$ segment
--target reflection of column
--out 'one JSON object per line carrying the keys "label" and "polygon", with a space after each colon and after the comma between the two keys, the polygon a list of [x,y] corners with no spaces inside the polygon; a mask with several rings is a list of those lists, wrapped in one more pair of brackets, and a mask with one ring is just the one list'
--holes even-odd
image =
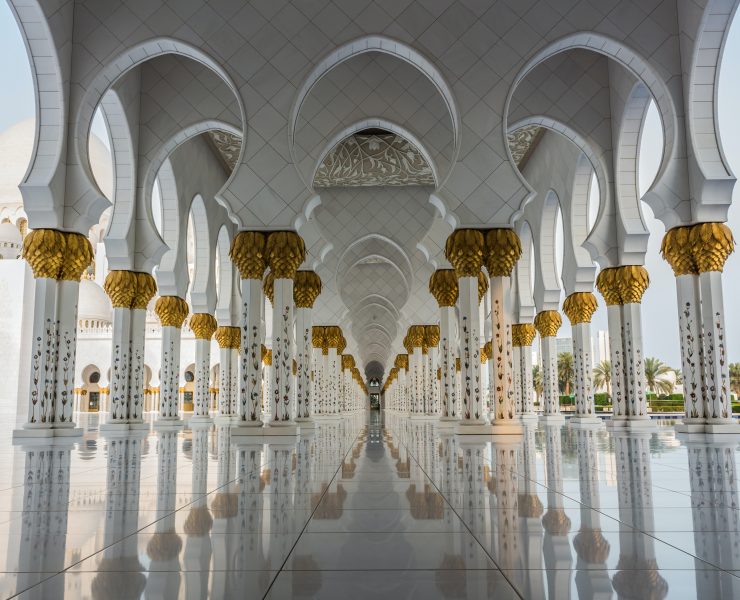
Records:
{"label": "reflection of column", "polygon": [[[234,547],[240,543],[242,536],[230,535],[236,526],[236,518],[238,514],[238,496],[235,490],[235,463],[231,441],[230,428],[229,424],[221,424],[216,426],[217,446],[217,474],[216,481],[218,490],[211,503],[211,512],[213,516],[212,539],[212,565],[229,565],[234,554]],[[211,595],[215,598],[231,597],[235,592],[229,588],[232,577],[229,571],[216,569],[212,573]]]}
{"label": "reflection of column", "polygon": [[209,386],[210,380],[210,367],[211,339],[217,328],[216,320],[212,315],[205,313],[198,313],[191,317],[189,325],[195,336],[195,366],[194,389],[194,412],[191,422],[210,420],[209,412],[210,398]]}
{"label": "reflection of column", "polygon": [[572,558],[568,536],[571,527],[571,523],[563,507],[563,498],[561,425],[557,423],[549,423],[545,425],[546,461],[547,510],[541,521],[545,530],[544,545],[544,559],[547,572],[548,592],[548,597],[555,598],[570,598],[570,583],[572,563]]}
{"label": "reflection of column", "polygon": [[219,345],[220,352],[218,416],[229,418],[236,417],[236,400],[237,362],[241,339],[241,331],[239,327],[219,326],[215,333],[215,338]]}
{"label": "reflection of column", "polygon": [[534,321],[534,325],[541,337],[542,355],[543,397],[544,409],[542,417],[544,421],[562,421],[564,418],[560,410],[559,399],[556,336],[562,323],[562,319],[557,311],[547,310],[537,314]]}
{"label": "reflection of column", "polygon": [[580,493],[580,504],[581,528],[572,542],[577,555],[577,573],[575,579],[579,597],[586,598],[612,598],[612,588],[606,565],[610,549],[610,545],[601,532],[600,520],[599,471],[596,437],[598,433],[592,429],[576,429]]}
{"label": "reflection of column", "polygon": [[321,281],[318,275],[312,271],[298,271],[295,277],[294,292],[294,300],[296,308],[296,357],[297,373],[296,386],[297,402],[296,421],[301,422],[303,428],[307,428],[312,421],[315,399],[312,395],[312,386],[311,377],[313,350],[312,333],[313,329],[312,316],[313,305],[316,299],[321,292]]}
{"label": "reflection of column", "polygon": [[60,572],[64,569],[68,520],[68,510],[70,486],[70,454],[73,442],[66,440],[59,440],[53,444],[40,442],[20,448],[25,454],[25,469],[21,523],[21,534],[17,549],[18,557],[16,590],[31,589],[26,592],[29,598],[64,597],[64,578],[54,578],[38,588],[31,587],[39,582],[40,574]]}
{"label": "reflection of column", "polygon": [[614,426],[642,427],[650,425],[645,394],[644,371],[642,345],[641,298],[649,283],[648,272],[641,266],[630,265],[603,269],[597,278],[597,287],[607,303],[611,356],[614,417],[609,425]]}
{"label": "reflection of column", "polygon": [[188,314],[188,306],[185,300],[176,296],[162,296],[157,301],[154,308],[155,312],[160,320],[162,333],[159,412],[157,422],[160,424],[181,422],[179,411],[179,383],[180,361],[181,329],[183,323]]}
{"label": "reflection of column", "polygon": [[692,503],[695,560],[697,564],[696,577],[697,598],[740,598],[740,579],[726,576],[720,571],[705,569],[707,562],[726,570],[737,572],[740,568],[740,515],[737,510],[740,500],[738,496],[736,455],[738,436],[724,435],[712,439],[704,436],[698,437],[691,435],[681,439],[687,446]]}
{"label": "reflection of column", "polygon": [[574,423],[586,423],[601,424],[601,419],[596,416],[595,411],[592,381],[593,362],[591,355],[591,332],[590,321],[597,307],[596,297],[590,292],[574,292],[567,297],[562,307],[572,326],[573,353],[575,384],[575,398],[576,408],[575,415],[569,422]]}
{"label": "reflection of column", "polygon": [[211,554],[211,542],[210,533],[213,520],[207,505],[208,481],[208,447],[209,423],[192,423],[192,490],[193,502],[184,525],[184,532],[186,536],[183,565],[185,572],[185,598],[194,600],[207,597]]}
{"label": "reflection of column", "polygon": [[447,240],[445,250],[446,258],[453,266],[458,277],[460,322],[459,333],[460,339],[462,411],[462,419],[458,430],[462,433],[464,428],[474,426],[473,432],[484,424],[481,389],[479,301],[480,301],[478,289],[484,250],[484,236],[479,230],[461,229],[452,233]]}
{"label": "reflection of column", "polygon": [[264,299],[261,282],[267,265],[265,254],[266,238],[264,233],[253,231],[240,231],[233,239],[230,250],[230,258],[239,271],[242,304],[240,318],[241,337],[239,351],[240,375],[240,397],[237,403],[240,425],[244,427],[260,427],[262,423],[262,359],[261,355],[262,339],[262,314]]}
{"label": "reflection of column", "polygon": [[[269,427],[290,428],[294,427],[291,405],[292,391],[291,387],[294,340],[293,305],[293,282],[298,268],[305,258],[305,246],[301,237],[293,231],[278,231],[268,234],[266,249],[267,261],[274,279],[274,290],[272,336],[273,366],[271,378],[273,415]],[[269,430],[265,433],[282,433]]]}
{"label": "reflection of column", "polygon": [[271,383],[272,357],[272,350],[262,346],[262,359],[263,367],[262,371],[263,379],[264,411],[265,422],[269,421],[272,417],[271,390],[272,390]]}
{"label": "reflection of column", "polygon": [[176,492],[178,431],[160,430],[158,434],[157,454],[158,458],[157,491],[157,500],[156,505],[157,515],[165,515],[155,522],[155,530],[147,545],[147,554],[151,561],[146,584],[146,597],[173,598],[178,596],[180,584],[180,566],[179,555],[182,548],[182,539],[175,529],[175,524],[177,503]]}
{"label": "reflection of column", "polygon": [[522,469],[523,475],[518,497],[518,513],[522,526],[521,547],[523,568],[527,570],[521,589],[525,598],[545,598],[542,564],[543,530],[540,519],[543,513],[543,505],[537,493],[540,488],[537,483],[536,430],[536,424],[525,421],[523,443],[520,448],[521,456],[519,463]]}
{"label": "reflection of column", "polygon": [[518,452],[520,445],[502,437],[495,437],[493,443],[493,450],[495,461],[495,472],[496,520],[496,529],[497,533],[495,558],[498,566],[508,578],[520,584],[523,576],[520,551],[521,535],[517,522],[518,513],[519,481]]}
{"label": "reflection of column", "polygon": [[620,558],[617,566],[618,572],[613,576],[612,584],[618,595],[625,598],[644,597],[659,599],[665,598],[668,593],[668,584],[659,574],[654,545],[654,538],[649,535],[635,535],[635,531],[651,532],[655,530],[654,523],[650,458],[650,433],[614,431],[620,523]]}
{"label": "reflection of column", "polygon": [[532,367],[532,352],[531,345],[536,335],[536,330],[533,324],[527,323],[517,324],[512,326],[512,341],[514,348],[519,350],[519,362],[515,361],[515,369],[519,374],[521,401],[519,412],[521,420],[533,420],[537,418],[534,407],[534,393]]}
{"label": "reflection of column", "polygon": [[440,312],[440,333],[439,360],[441,371],[440,394],[440,409],[442,421],[454,421],[459,419],[456,403],[455,376],[455,353],[456,342],[455,311],[454,307],[458,299],[458,281],[454,270],[448,269],[440,269],[433,273],[429,282],[429,291],[436,298]]}

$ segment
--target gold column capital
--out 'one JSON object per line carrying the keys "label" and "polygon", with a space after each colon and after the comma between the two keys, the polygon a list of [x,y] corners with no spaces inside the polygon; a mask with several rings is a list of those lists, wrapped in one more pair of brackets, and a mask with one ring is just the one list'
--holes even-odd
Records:
{"label": "gold column capital", "polygon": [[271,304],[274,304],[274,273],[270,270],[266,275],[263,281],[263,291],[264,295],[268,298]]}
{"label": "gold column capital", "polygon": [[439,307],[450,307],[455,306],[459,295],[458,280],[456,273],[453,269],[437,269],[430,277],[428,286],[430,292],[437,301]]}
{"label": "gold column capital", "polygon": [[215,332],[215,338],[218,343],[220,348],[225,349],[240,349],[241,335],[240,328],[231,326],[219,326]]}
{"label": "gold column capital", "polygon": [[535,326],[530,323],[512,324],[512,344],[516,347],[520,347],[531,346],[537,333]]}
{"label": "gold column capital", "polygon": [[131,308],[145,310],[151,300],[157,292],[157,283],[149,273],[136,273],[136,291],[133,299],[131,302]]}
{"label": "gold column capital", "polygon": [[267,236],[266,251],[267,262],[276,279],[293,279],[298,268],[304,260],[306,252],[304,240],[295,232],[291,231],[273,231]]}
{"label": "gold column capital", "polygon": [[461,361],[459,357],[456,357],[455,360],[455,366],[456,372],[461,372]]}
{"label": "gold column capital", "polygon": [[241,279],[262,279],[267,266],[266,253],[266,242],[267,238],[264,233],[257,231],[239,231],[232,241],[229,253],[230,258],[239,271]]}
{"label": "gold column capital", "polygon": [[522,248],[520,238],[513,229],[499,228],[487,230],[485,237],[485,255],[484,260],[490,277],[510,277],[513,269],[515,265],[522,253]]}
{"label": "gold column capital", "polygon": [[408,361],[409,359],[408,354],[397,354],[395,361],[395,366],[400,369],[408,370]]}
{"label": "gold column capital", "polygon": [[346,338],[342,334],[339,341],[337,348],[337,350],[338,354],[342,354],[346,348],[347,344]]}
{"label": "gold column capital", "polygon": [[663,257],[673,270],[675,276],[691,274],[697,274],[698,270],[694,259],[690,236],[691,230],[691,226],[681,226],[668,230],[662,239],[660,251]]}
{"label": "gold column capital", "polygon": [[581,323],[590,323],[594,312],[597,309],[598,303],[594,294],[590,292],[575,292],[566,297],[563,306],[563,311],[571,322],[571,326]]}
{"label": "gold column capital", "polygon": [[130,309],[136,292],[137,278],[134,272],[126,270],[111,270],[106,277],[103,288],[111,301],[113,308],[123,308]]}
{"label": "gold column capital", "polygon": [[534,326],[543,338],[556,336],[558,331],[562,324],[562,319],[559,313],[554,310],[546,310],[538,313],[535,317],[534,322]]}
{"label": "gold column capital", "polygon": [[649,276],[647,271],[643,266],[635,265],[627,265],[618,267],[605,268],[598,274],[596,282],[597,288],[604,298],[608,306],[615,305],[622,305],[632,303],[640,303],[643,295],[649,284]]}
{"label": "gold column capital", "polygon": [[487,351],[486,345],[485,345],[480,348],[480,360],[481,364],[486,364],[490,356],[489,355]]}
{"label": "gold column capital", "polygon": [[83,273],[92,262],[94,256],[91,243],[85,235],[73,232],[63,234],[65,245],[64,260],[62,264],[59,279],[66,281],[75,281],[79,282]]}
{"label": "gold column capital", "polygon": [[315,301],[322,291],[322,283],[318,274],[313,271],[297,271],[295,275],[293,293],[295,306],[299,308],[312,308]]}
{"label": "gold column capital", "polygon": [[197,340],[198,339],[210,340],[217,329],[217,321],[213,315],[206,313],[195,313],[190,317],[189,325]]}
{"label": "gold column capital", "polygon": [[314,325],[312,328],[312,344],[313,348],[319,349],[323,348],[325,340],[325,335],[324,330],[326,329],[322,326],[318,326]]}
{"label": "gold column capital", "polygon": [[425,336],[425,330],[423,325],[413,325],[409,327],[407,335],[409,343],[411,348],[423,348],[424,344]]}
{"label": "gold column capital", "polygon": [[476,277],[480,271],[482,265],[485,248],[485,241],[483,233],[479,230],[475,229],[458,229],[451,234],[448,238],[445,245],[445,256],[455,270],[458,277]]}
{"label": "gold column capital", "polygon": [[714,271],[722,272],[727,258],[735,250],[735,243],[733,235],[729,227],[723,223],[701,223],[691,227],[690,243],[694,260],[699,273]]}
{"label": "gold column capital", "polygon": [[160,320],[161,326],[171,326],[180,329],[189,312],[187,302],[183,299],[176,296],[162,296],[155,302],[154,311]]}
{"label": "gold column capital", "polygon": [[273,358],[272,353],[272,349],[267,348],[263,346],[264,347],[264,351],[262,355],[262,360],[264,365],[267,366],[272,366]]}
{"label": "gold column capital", "polygon": [[440,330],[439,325],[425,325],[424,328],[425,341],[425,345],[429,348],[434,348],[439,345],[440,337]]}
{"label": "gold column capital", "polygon": [[341,343],[343,335],[340,326],[324,326],[324,337],[327,348],[333,348],[338,349]]}
{"label": "gold column capital", "polygon": [[489,288],[489,280],[485,273],[479,270],[478,277],[478,303],[480,304]]}
{"label": "gold column capital", "polygon": [[41,278],[58,279],[65,259],[66,241],[63,233],[53,229],[37,229],[29,232],[23,241],[22,256],[32,269],[35,278]]}
{"label": "gold column capital", "polygon": [[342,370],[351,370],[355,368],[355,358],[351,355],[342,355],[341,360]]}

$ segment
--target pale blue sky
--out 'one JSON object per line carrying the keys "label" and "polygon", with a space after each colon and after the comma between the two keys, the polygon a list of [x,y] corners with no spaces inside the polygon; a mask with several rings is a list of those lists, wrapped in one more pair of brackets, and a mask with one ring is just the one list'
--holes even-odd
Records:
{"label": "pale blue sky", "polygon": [[[672,271],[660,256],[659,250],[664,228],[653,216],[652,211],[643,203],[644,218],[651,232],[646,265],[651,277],[651,285],[643,300],[644,348],[645,356],[655,356],[677,368],[680,362],[675,285]],[[0,132],[21,120],[34,116],[34,95],[26,51],[14,18],[6,2],[0,0],[0,56],[5,57],[0,70],[4,82],[3,93],[0,97]],[[719,113],[722,142],[729,163],[735,174],[740,173],[740,113],[737,109],[737,100],[740,96],[740,78],[732,76],[731,70],[737,71],[740,60],[740,26],[737,18],[728,37],[720,78],[719,95]],[[740,296],[740,257],[736,254],[729,259],[725,271],[724,284],[729,354],[731,362],[740,361],[740,312],[734,309]],[[650,112],[644,133],[643,149],[659,147],[662,137],[656,110]],[[740,185],[735,188],[733,207],[730,211],[729,224],[736,236],[740,239]],[[641,174],[654,172],[659,156],[657,152],[651,152],[641,160]],[[593,320],[594,331],[607,328],[605,308],[601,305]],[[98,118],[93,126],[93,131],[107,143],[102,121]],[[561,329],[561,336],[569,336],[569,327],[565,326]],[[641,180],[641,189],[646,189],[650,182]]]}

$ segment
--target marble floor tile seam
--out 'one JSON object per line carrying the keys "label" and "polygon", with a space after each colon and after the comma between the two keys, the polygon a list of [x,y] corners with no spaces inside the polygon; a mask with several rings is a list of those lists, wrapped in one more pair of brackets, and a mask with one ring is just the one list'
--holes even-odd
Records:
{"label": "marble floor tile seam", "polygon": [[301,530],[297,535],[295,540],[285,558],[272,579],[263,596],[263,600],[268,596],[272,587],[280,574],[284,569],[301,538],[305,533],[309,523],[316,513],[320,504],[326,496],[337,474],[341,471],[342,465],[365,430],[362,427],[355,437],[352,443],[348,444],[347,449],[344,455],[340,457],[340,461],[333,477],[323,490],[317,503],[312,507],[312,511]]}
{"label": "marble floor tile seam", "polygon": [[500,566],[490,553],[475,535],[468,525],[461,516],[457,510],[450,503],[446,495],[442,493],[419,462],[415,454],[411,448],[403,442],[399,435],[399,443],[404,444],[409,457],[413,459],[432,484],[448,506],[457,517],[468,532],[475,540],[488,558],[500,573],[502,573],[507,582],[519,597],[523,598],[515,585],[501,570]]}

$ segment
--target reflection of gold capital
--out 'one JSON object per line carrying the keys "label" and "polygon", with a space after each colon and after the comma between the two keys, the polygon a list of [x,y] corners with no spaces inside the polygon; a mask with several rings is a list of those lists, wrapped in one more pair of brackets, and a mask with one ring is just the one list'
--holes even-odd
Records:
{"label": "reflection of gold capital", "polygon": [[445,256],[450,263],[454,268],[458,277],[477,277],[482,265],[485,246],[484,236],[480,230],[470,229],[458,229],[451,234],[446,241],[445,250]]}
{"label": "reflection of gold capital", "polygon": [[215,338],[218,343],[220,348],[225,349],[240,349],[241,333],[239,327],[221,326],[216,329]]}
{"label": "reflection of gold capital", "polygon": [[272,366],[273,358],[272,353],[272,349],[267,348],[266,347],[262,357],[263,364],[266,366]]}
{"label": "reflection of gold capital", "polygon": [[136,272],[136,291],[133,298],[131,308],[134,309],[146,309],[151,300],[156,293],[157,289],[156,283],[151,274]]}
{"label": "reflection of gold capital", "polygon": [[553,536],[564,536],[569,533],[571,525],[571,521],[562,508],[555,508],[547,511],[542,519],[543,526],[546,532]]}
{"label": "reflection of gold capital", "polygon": [[600,529],[593,529],[582,526],[579,532],[575,537],[573,541],[573,545],[579,558],[589,563],[593,564],[604,563],[608,558],[610,549],[610,545],[603,535]]}
{"label": "reflection of gold capital", "polygon": [[63,233],[52,229],[37,229],[28,233],[23,242],[22,256],[27,261],[33,272],[35,278],[41,278],[58,279],[65,257],[65,238]]}
{"label": "reflection of gold capital", "polygon": [[189,325],[197,340],[198,339],[210,340],[217,328],[217,323],[215,318],[213,315],[206,313],[196,313],[191,316]]}
{"label": "reflection of gold capital", "polygon": [[455,271],[451,269],[439,269],[432,274],[429,281],[429,290],[438,303],[439,307],[451,307],[456,304],[458,297],[458,280]]}
{"label": "reflection of gold capital", "polygon": [[529,494],[518,494],[518,512],[520,517],[527,518],[539,518],[543,513],[544,509],[541,501],[536,494],[531,493]]}
{"label": "reflection of gold capital", "polygon": [[305,245],[303,240],[297,233],[290,231],[276,231],[270,233],[267,238],[266,250],[267,256],[267,260],[271,270],[277,279],[293,279],[298,268],[305,259]]}
{"label": "reflection of gold capital", "polygon": [[136,290],[136,275],[134,272],[125,270],[113,270],[108,273],[103,286],[106,293],[110,298],[113,308],[123,308],[130,309]]}
{"label": "reflection of gold capital", "polygon": [[154,311],[160,320],[161,325],[164,327],[168,326],[180,328],[188,314],[189,311],[187,303],[185,300],[176,296],[162,296],[155,302]]}
{"label": "reflection of gold capital", "polygon": [[734,250],[735,244],[732,232],[725,223],[702,223],[692,226],[690,234],[690,241],[695,263],[699,272],[717,271],[722,272],[726,259]]}
{"label": "reflection of gold capital", "polygon": [[297,271],[295,276],[293,294],[296,307],[301,308],[312,308],[315,301],[321,292],[322,286],[320,277],[313,271]]}
{"label": "reflection of gold capital", "polygon": [[230,258],[239,271],[242,279],[261,279],[265,271],[267,266],[265,253],[266,249],[266,238],[265,234],[257,231],[239,231],[232,242],[229,254]]}
{"label": "reflection of gold capital", "polygon": [[516,232],[511,229],[496,228],[487,231],[485,241],[485,263],[490,277],[509,277],[515,265],[522,253],[522,248],[520,239]]}
{"label": "reflection of gold capital", "polygon": [[596,298],[592,292],[576,292],[569,295],[565,300],[563,306],[563,311],[571,322],[571,326],[581,323],[590,323],[592,316],[598,305]]}
{"label": "reflection of gold capital", "polygon": [[201,507],[195,507],[191,509],[184,524],[184,531],[187,535],[198,536],[205,536],[211,529],[213,522],[209,509],[205,506]]}
{"label": "reflection of gold capital", "polygon": [[539,313],[535,316],[534,325],[537,330],[543,338],[548,337],[555,337],[562,323],[562,319],[559,313],[553,310],[547,310]]}
{"label": "reflection of gold capital", "polygon": [[93,253],[92,246],[87,237],[78,233],[66,233],[64,236],[66,244],[64,261],[61,267],[61,271],[59,279],[71,281],[80,281],[82,274],[87,268],[93,260]]}
{"label": "reflection of gold capital", "polygon": [[520,347],[531,346],[532,343],[536,335],[536,329],[534,325],[529,323],[522,324],[516,324],[512,325],[512,342],[514,347]]}

